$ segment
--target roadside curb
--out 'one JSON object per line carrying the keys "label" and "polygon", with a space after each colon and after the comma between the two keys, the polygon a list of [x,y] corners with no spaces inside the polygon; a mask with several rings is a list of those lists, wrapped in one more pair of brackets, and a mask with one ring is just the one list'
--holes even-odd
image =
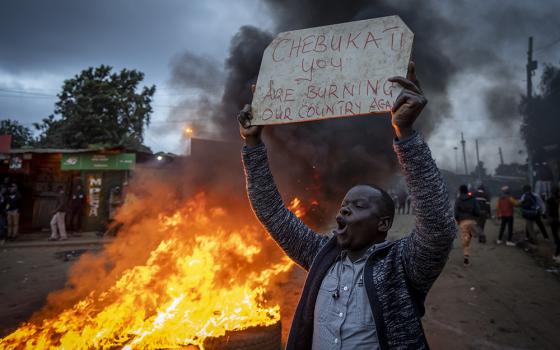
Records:
{"label": "roadside curb", "polygon": [[2,245],[0,245],[0,249],[14,249],[27,248],[50,247],[70,247],[81,246],[100,245],[104,245],[112,242],[112,239],[104,238],[99,239],[77,240],[70,239],[63,241],[39,241],[17,242],[8,242]]}

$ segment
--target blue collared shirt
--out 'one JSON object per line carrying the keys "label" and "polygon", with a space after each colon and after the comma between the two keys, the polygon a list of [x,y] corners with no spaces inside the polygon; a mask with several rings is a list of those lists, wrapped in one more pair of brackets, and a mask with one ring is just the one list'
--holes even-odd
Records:
{"label": "blue collared shirt", "polygon": [[388,244],[387,240],[369,248],[363,256],[354,262],[350,260],[345,250],[328,271],[323,280],[316,301],[314,313],[313,342],[312,350],[326,350],[365,349],[372,350],[379,349],[379,346],[375,323],[367,294],[364,286],[363,273],[367,259],[372,253]]}

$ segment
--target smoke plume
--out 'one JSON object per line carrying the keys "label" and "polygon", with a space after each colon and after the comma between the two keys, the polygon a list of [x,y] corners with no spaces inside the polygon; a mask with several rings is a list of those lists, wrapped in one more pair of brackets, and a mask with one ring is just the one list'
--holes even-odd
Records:
{"label": "smoke plume", "polygon": [[[451,117],[451,99],[457,96],[449,96],[450,84],[455,83],[460,75],[464,80],[470,70],[489,82],[477,91],[465,91],[465,96],[458,96],[467,110],[471,93],[478,94],[486,108],[486,115],[473,115],[473,119],[485,118],[504,129],[517,128],[519,121],[518,107],[520,98],[519,69],[508,61],[512,53],[519,55],[519,46],[511,43],[514,34],[522,38],[537,27],[543,38],[548,38],[555,24],[541,21],[544,15],[560,5],[547,4],[540,7],[530,6],[521,1],[510,1],[507,6],[491,1],[480,7],[473,8],[469,2],[461,1],[445,4],[434,1],[372,1],[360,0],[351,2],[307,0],[262,0],[275,23],[273,30],[274,34],[283,31],[398,14],[415,34],[413,59],[416,63],[418,76],[429,103],[418,122],[418,128],[426,138],[435,133],[450,133],[438,129],[444,119]],[[283,192],[302,194],[318,199],[325,207],[335,206],[349,186],[362,182],[377,183],[383,186],[391,185],[399,168],[390,146],[393,133],[388,116],[361,117],[265,128],[265,136],[271,157],[271,163]],[[222,98],[214,105],[205,105],[203,114],[217,127],[207,136],[237,140],[238,128],[235,116],[240,108],[251,100],[249,88],[256,80],[262,53],[274,35],[252,27],[243,27],[232,39],[229,58],[225,62],[225,80]],[[460,127],[475,128],[467,123]],[[485,123],[476,123],[478,129]],[[461,130],[454,130],[454,136]]]}

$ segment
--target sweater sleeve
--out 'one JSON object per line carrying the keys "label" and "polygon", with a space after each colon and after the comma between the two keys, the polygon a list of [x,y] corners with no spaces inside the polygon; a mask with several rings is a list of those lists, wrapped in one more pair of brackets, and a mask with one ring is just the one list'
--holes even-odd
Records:
{"label": "sweater sleeve", "polygon": [[310,268],[313,259],[323,245],[328,241],[327,237],[315,233],[290,211],[285,206],[270,171],[265,146],[262,144],[255,147],[249,148],[245,146],[242,151],[242,157],[246,179],[247,193],[254,212],[258,219],[270,235],[288,255],[294,261],[306,270]]}
{"label": "sweater sleeve", "polygon": [[394,148],[407,182],[408,189],[414,203],[416,219],[414,228],[411,234],[404,239],[403,250],[403,263],[408,277],[413,287],[422,292],[427,292],[442,270],[448,258],[457,230],[453,210],[450,204],[448,192],[427,144],[419,134],[415,133],[412,137],[402,141],[395,141]]}

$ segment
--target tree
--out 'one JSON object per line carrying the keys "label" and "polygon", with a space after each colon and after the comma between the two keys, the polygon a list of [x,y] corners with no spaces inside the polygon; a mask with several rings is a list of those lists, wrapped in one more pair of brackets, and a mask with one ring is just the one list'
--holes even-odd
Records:
{"label": "tree", "polygon": [[144,127],[149,125],[152,110],[151,103],[155,90],[155,86],[141,88],[141,92],[137,92],[138,86],[145,76],[142,72],[124,69],[117,73],[112,73],[112,67],[102,65],[96,68],[90,67],[71,79],[65,81],[62,88],[62,92],[57,95],[59,100],[55,105],[54,114],[46,118],[40,123],[34,123],[35,128],[41,131],[38,142],[39,146],[48,147],[75,148],[87,148],[93,145],[106,147],[121,146],[132,148],[142,147]]}
{"label": "tree", "polygon": [[540,94],[533,96],[530,100],[526,97],[522,100],[521,109],[523,116],[523,122],[521,126],[521,132],[530,153],[534,162],[540,162],[545,161],[549,157],[560,158],[560,141],[558,135],[560,128],[560,68],[550,65],[546,65],[544,69],[540,84]]}
{"label": "tree", "polygon": [[11,145],[14,148],[20,148],[24,146],[29,146],[33,143],[33,139],[32,134],[30,129],[21,124],[16,120],[5,119],[0,121],[0,135],[8,135],[12,136]]}

